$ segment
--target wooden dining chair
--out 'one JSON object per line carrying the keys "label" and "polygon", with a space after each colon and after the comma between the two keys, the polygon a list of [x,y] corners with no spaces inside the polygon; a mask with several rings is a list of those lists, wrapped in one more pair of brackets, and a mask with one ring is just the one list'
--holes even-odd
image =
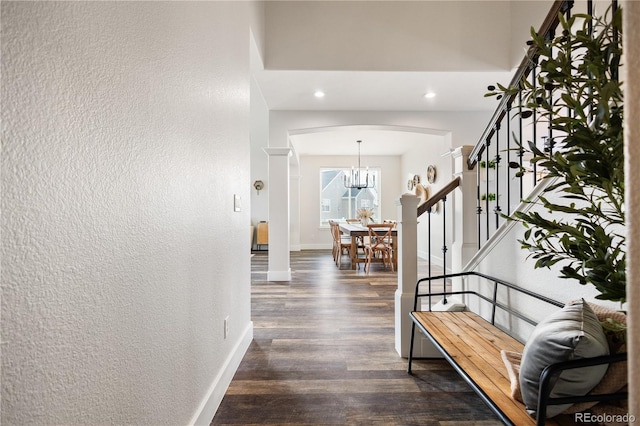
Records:
{"label": "wooden dining chair", "polygon": [[[364,251],[365,238],[361,237],[356,237],[356,240],[357,248],[362,250]],[[360,224],[362,220],[354,218],[349,218],[351,219],[346,219],[346,222],[352,224]]]}
{"label": "wooden dining chair", "polygon": [[364,269],[367,274],[370,271],[371,263],[377,253],[381,254],[384,267],[386,268],[387,262],[390,264],[392,272],[394,269],[392,254],[392,232],[396,224],[388,223],[383,223],[381,224],[369,224],[368,227],[369,240],[365,247],[366,260]]}
{"label": "wooden dining chair", "polygon": [[351,241],[350,237],[342,236],[338,223],[333,221],[329,221],[331,231],[333,240],[333,255],[334,261],[340,268],[341,264],[341,259],[343,254],[350,254],[351,245]]}

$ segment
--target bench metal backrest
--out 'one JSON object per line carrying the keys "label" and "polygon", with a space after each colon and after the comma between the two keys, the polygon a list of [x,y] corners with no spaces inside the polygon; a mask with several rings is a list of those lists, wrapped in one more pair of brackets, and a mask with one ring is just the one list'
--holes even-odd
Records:
{"label": "bench metal backrest", "polygon": [[[534,326],[537,325],[537,321],[519,311],[517,311],[505,304],[498,301],[498,292],[499,288],[509,289],[558,307],[563,307],[565,304],[503,280],[498,278],[474,271],[468,271],[454,274],[447,274],[430,277],[422,278],[417,281],[414,302],[413,310],[418,312],[418,302],[423,297],[427,297],[429,301],[429,311],[432,311],[432,297],[437,296],[442,296],[442,300],[444,304],[448,304],[447,296],[456,295],[470,295],[475,296],[491,304],[492,306],[490,323],[495,326],[496,311],[499,309],[508,313]],[[446,292],[446,281],[451,278],[467,277],[469,276],[476,276],[493,283],[493,287],[490,289],[492,293],[492,298],[477,291],[471,290],[454,291]],[[432,283],[438,280],[442,280],[445,284],[443,292],[432,293]],[[427,282],[427,292],[420,292],[420,284]]]}

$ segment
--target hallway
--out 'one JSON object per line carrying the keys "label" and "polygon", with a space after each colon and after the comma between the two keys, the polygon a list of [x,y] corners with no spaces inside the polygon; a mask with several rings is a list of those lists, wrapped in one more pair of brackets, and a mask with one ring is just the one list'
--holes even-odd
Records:
{"label": "hallway", "polygon": [[444,360],[418,361],[414,364],[414,378],[406,373],[407,361],[399,357],[394,347],[394,293],[397,287],[397,276],[376,263],[368,277],[361,269],[352,272],[347,261],[337,270],[329,251],[303,251],[291,253],[293,280],[288,283],[266,282],[267,253],[258,253],[252,259],[252,319],[254,323],[254,339],[231,384],[213,420],[212,425],[239,424],[302,424],[467,425],[494,425],[501,424]]}

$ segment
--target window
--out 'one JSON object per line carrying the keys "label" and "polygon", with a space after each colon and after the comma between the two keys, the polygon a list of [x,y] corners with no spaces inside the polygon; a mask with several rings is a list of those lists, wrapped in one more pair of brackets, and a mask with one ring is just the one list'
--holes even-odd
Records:
{"label": "window", "polygon": [[357,190],[359,189],[349,189],[344,187],[344,177],[346,173],[350,173],[350,169],[336,168],[322,168],[320,172],[320,226],[328,226],[329,220],[344,221],[347,219],[356,217],[356,211],[360,208],[374,209],[374,220],[380,220],[381,215],[380,210],[380,199],[379,188],[381,183],[380,178],[380,169],[376,168],[370,168],[369,172],[375,176],[376,187]]}

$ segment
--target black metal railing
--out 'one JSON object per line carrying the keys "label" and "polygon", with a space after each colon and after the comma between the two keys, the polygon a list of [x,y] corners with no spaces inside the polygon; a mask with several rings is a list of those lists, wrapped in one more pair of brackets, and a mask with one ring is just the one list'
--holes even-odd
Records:
{"label": "black metal railing", "polygon": [[[516,209],[544,177],[544,171],[529,162],[530,154],[521,149],[521,144],[526,146],[526,142],[534,143],[540,151],[552,155],[554,148],[554,140],[560,136],[554,133],[547,117],[543,118],[533,110],[523,111],[521,94],[513,94],[502,97],[489,123],[469,156],[468,165],[471,170],[477,166],[478,185],[476,210],[478,217],[478,245],[479,249],[489,239]],[[537,34],[550,40],[554,38],[560,22],[560,16],[570,19],[574,6],[574,0],[556,0],[546,17]],[[509,84],[512,87],[520,87],[523,81],[527,81],[535,88],[538,83],[538,76],[540,68],[538,64],[538,54],[535,46],[531,45]],[[588,0],[584,11],[579,12],[594,15],[593,0]],[[548,93],[549,98],[556,95],[550,89]],[[617,8],[617,1],[612,1],[613,8]],[[562,111],[568,116],[572,111]]]}
{"label": "black metal railing", "polygon": [[448,196],[459,186],[461,181],[460,177],[457,177],[450,182],[424,202],[418,206],[417,213],[417,218],[425,213],[429,214],[427,222],[428,226],[428,275],[432,276],[432,239],[431,224],[432,214],[436,212],[436,207],[441,205],[442,223],[442,244],[441,249],[443,256],[443,269],[446,273],[447,260],[446,262],[446,255],[448,250],[447,243],[447,206]]}

